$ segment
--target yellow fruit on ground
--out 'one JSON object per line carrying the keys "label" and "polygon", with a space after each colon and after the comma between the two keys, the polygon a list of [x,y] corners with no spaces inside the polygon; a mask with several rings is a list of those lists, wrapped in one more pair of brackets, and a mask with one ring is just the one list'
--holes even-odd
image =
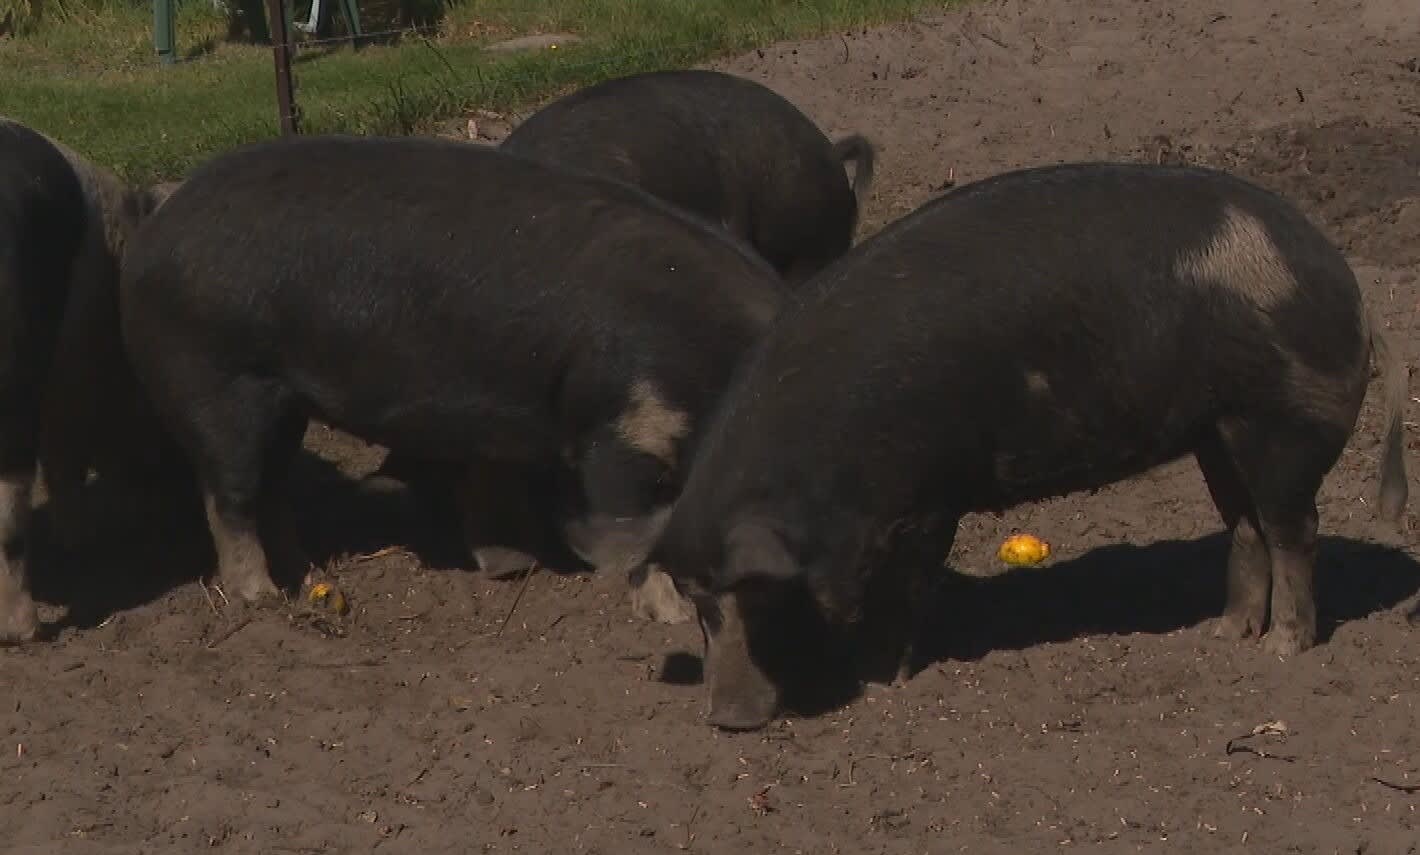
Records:
{"label": "yellow fruit on ground", "polygon": [[338,614],[345,614],[348,610],[348,605],[342,593],[330,583],[322,582],[312,586],[308,595],[309,602],[319,605],[323,604],[328,608]]}
{"label": "yellow fruit on ground", "polygon": [[1005,540],[998,551],[998,557],[1007,564],[1020,566],[1038,563],[1048,557],[1050,550],[1049,545],[1035,536],[1027,534],[1017,534]]}

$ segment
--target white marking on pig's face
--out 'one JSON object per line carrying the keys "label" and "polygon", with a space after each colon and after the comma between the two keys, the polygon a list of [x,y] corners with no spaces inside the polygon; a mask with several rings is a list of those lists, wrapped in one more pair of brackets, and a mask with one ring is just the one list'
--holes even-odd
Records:
{"label": "white marking on pig's face", "polygon": [[669,466],[675,466],[677,444],[689,431],[689,415],[667,404],[650,381],[641,380],[634,383],[628,391],[629,405],[617,421],[617,431],[621,438],[631,446],[659,460]]}
{"label": "white marking on pig's face", "polygon": [[1274,308],[1292,297],[1298,288],[1295,277],[1261,221],[1254,216],[1230,204],[1225,208],[1221,224],[1207,242],[1201,247],[1185,251],[1175,260],[1175,273],[1180,279],[1202,281],[1230,290],[1265,310]]}

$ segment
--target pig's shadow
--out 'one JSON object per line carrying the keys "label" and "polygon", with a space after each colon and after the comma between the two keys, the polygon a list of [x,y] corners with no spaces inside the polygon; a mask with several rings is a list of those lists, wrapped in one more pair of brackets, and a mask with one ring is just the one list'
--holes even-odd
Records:
{"label": "pig's shadow", "polygon": [[[1038,570],[1018,570],[988,579],[952,578],[944,585],[934,605],[930,626],[935,629],[920,643],[927,661],[977,659],[994,650],[1016,649],[1098,633],[1164,633],[1195,626],[1220,616],[1225,604],[1225,566],[1229,539],[1221,532],[1195,541],[1161,541],[1144,547],[1124,544],[1099,548],[1073,560]],[[1420,591],[1420,563],[1396,547],[1335,536],[1320,537],[1316,587],[1320,643],[1327,642],[1337,626],[1396,606]]]}
{"label": "pig's shadow", "polygon": [[[50,637],[67,628],[91,629],[115,613],[151,603],[173,589],[211,575],[215,568],[215,555],[196,488],[186,483],[175,489],[168,487],[138,525],[108,525],[102,535],[77,552],[64,551],[48,541],[47,506],[37,507],[32,558],[34,594],[39,601],[65,608],[65,616],[44,630]],[[300,539],[313,565],[319,567],[343,555],[366,553],[397,544],[414,552],[426,566],[441,569],[472,569],[457,530],[448,520],[430,514],[404,490],[372,490],[342,472],[336,465],[305,448],[292,465],[286,491],[291,498]],[[545,566],[582,569],[579,562],[554,553]],[[300,583],[298,572],[275,580],[289,591]]]}
{"label": "pig's shadow", "polygon": [[[993,651],[1017,649],[1094,634],[1165,633],[1197,626],[1222,614],[1228,539],[1220,533],[1197,540],[1157,542],[1146,546],[1116,545],[1099,548],[1078,558],[1032,570],[1017,570],[984,580],[949,573],[929,611],[928,632],[918,640],[918,669],[946,660],[974,661]],[[1401,604],[1420,590],[1420,564],[1398,548],[1340,537],[1322,537],[1319,551],[1317,589],[1321,643],[1326,643],[1337,626]],[[841,707],[862,693],[842,664],[850,660],[846,640],[827,633],[821,646],[796,644],[799,650],[818,649],[823,653],[782,672],[788,676],[785,705],[791,713],[813,717]],[[664,680],[687,683],[700,675],[683,653],[668,660]],[[818,632],[805,623],[797,631]],[[1412,618],[1420,620],[1420,606]]]}

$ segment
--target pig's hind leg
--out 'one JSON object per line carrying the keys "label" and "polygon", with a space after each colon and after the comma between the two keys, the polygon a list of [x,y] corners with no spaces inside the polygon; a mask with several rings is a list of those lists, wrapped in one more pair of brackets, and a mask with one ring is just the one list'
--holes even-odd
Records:
{"label": "pig's hind leg", "polygon": [[[1291,656],[1308,649],[1316,644],[1317,622],[1314,586],[1318,521],[1315,498],[1324,477],[1340,456],[1347,432],[1323,426],[1315,420],[1274,414],[1269,418],[1235,419],[1220,426],[1220,438],[1253,505],[1260,546],[1244,540],[1244,554],[1237,561],[1246,561],[1248,569],[1241,571],[1248,579],[1245,600],[1252,617],[1257,616],[1259,598],[1266,597],[1270,610],[1267,632],[1263,638],[1264,650],[1280,656]],[[1257,587],[1263,574],[1258,569],[1264,549],[1270,571],[1270,594]],[[1234,551],[1239,549],[1239,535],[1234,531]],[[1232,559],[1230,555],[1230,594],[1232,598]]]}
{"label": "pig's hind leg", "polygon": [[1214,631],[1216,637],[1235,639],[1256,638],[1262,635],[1266,622],[1271,581],[1270,557],[1259,528],[1253,501],[1229,449],[1216,432],[1211,432],[1194,452],[1207,486],[1231,539],[1228,555],[1225,611]]}
{"label": "pig's hind leg", "polygon": [[0,391],[0,644],[25,642],[34,638],[38,628],[38,615],[31,593],[28,566],[31,526],[31,493],[35,475],[33,439],[34,428],[26,418],[33,415],[33,407],[11,406],[14,396],[6,389]]}
{"label": "pig's hind leg", "polygon": [[287,571],[286,563],[304,560],[294,534],[289,508],[278,490],[304,433],[307,422],[284,387],[276,380],[246,375],[226,378],[211,395],[193,396],[190,415],[180,433],[186,437],[201,480],[209,526],[218,558],[218,576],[226,592],[249,602],[279,594],[272,575],[273,558],[278,568]]}
{"label": "pig's hind leg", "polygon": [[30,589],[27,563],[31,530],[31,494],[35,473],[38,367],[32,351],[35,335],[24,328],[34,320],[27,316],[21,295],[20,264],[7,262],[5,249],[0,247],[0,644],[30,641],[38,630],[38,617]]}

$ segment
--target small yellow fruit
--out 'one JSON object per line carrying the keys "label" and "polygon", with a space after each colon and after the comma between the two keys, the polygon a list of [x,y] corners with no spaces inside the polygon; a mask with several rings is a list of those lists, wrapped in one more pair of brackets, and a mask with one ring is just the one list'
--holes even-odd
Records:
{"label": "small yellow fruit", "polygon": [[336,613],[342,615],[348,611],[348,605],[343,595],[336,587],[329,583],[321,582],[312,586],[308,595],[309,601],[314,604],[323,604]]}
{"label": "small yellow fruit", "polygon": [[1027,534],[1017,534],[1005,540],[998,551],[998,557],[1005,563],[1018,566],[1035,564],[1045,559],[1050,553],[1049,545],[1035,536]]}

